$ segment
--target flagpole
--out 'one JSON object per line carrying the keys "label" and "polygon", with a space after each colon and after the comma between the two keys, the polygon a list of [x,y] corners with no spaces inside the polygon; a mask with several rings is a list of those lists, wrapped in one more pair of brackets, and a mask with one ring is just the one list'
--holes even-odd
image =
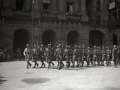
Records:
{"label": "flagpole", "polygon": [[34,0],[32,2],[32,50],[33,48],[33,44],[34,40],[33,42],[34,32],[34,2],[35,4]]}
{"label": "flagpole", "polygon": [[[34,2],[35,4],[34,0],[32,2],[32,51],[33,49],[33,44],[34,40],[33,42],[34,34]],[[33,59],[33,54],[32,56],[32,61]]]}

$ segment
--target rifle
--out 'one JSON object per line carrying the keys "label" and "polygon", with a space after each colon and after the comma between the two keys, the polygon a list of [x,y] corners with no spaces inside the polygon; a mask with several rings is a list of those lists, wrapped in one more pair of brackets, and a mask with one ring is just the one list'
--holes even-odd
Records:
{"label": "rifle", "polygon": [[55,44],[52,49],[54,49],[56,45],[57,44]]}

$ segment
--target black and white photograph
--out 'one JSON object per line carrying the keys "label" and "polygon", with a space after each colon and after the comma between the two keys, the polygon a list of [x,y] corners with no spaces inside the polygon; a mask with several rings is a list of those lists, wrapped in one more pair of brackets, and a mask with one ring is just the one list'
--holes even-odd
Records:
{"label": "black and white photograph", "polygon": [[120,90],[120,0],[0,0],[0,90]]}

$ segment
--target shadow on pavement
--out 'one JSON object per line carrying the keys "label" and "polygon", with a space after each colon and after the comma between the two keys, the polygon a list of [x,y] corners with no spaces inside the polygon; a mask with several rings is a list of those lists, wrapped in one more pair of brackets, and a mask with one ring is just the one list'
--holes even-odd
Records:
{"label": "shadow on pavement", "polygon": [[0,87],[1,85],[2,84],[6,81],[8,80],[3,80],[4,76],[3,78],[0,74]]}
{"label": "shadow on pavement", "polygon": [[50,80],[47,78],[27,78],[22,80],[20,80],[27,84],[33,85],[36,84],[40,83],[44,83]]}

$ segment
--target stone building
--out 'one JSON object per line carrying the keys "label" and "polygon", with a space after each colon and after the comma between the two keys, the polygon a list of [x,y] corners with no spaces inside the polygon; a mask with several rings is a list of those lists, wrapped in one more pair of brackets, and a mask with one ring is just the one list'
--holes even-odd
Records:
{"label": "stone building", "polygon": [[[117,28],[111,28],[111,23],[108,21],[111,21],[110,17],[110,13],[111,13],[108,9],[109,4],[115,0],[0,0],[0,48],[3,48],[8,47],[11,51],[15,52],[16,48],[20,48],[23,51],[27,43],[31,45],[36,44],[42,44],[46,45],[50,42],[52,46],[59,44],[70,44],[75,45],[73,44],[82,45],[89,46],[89,45],[93,46],[96,45],[100,46],[104,45],[105,46],[109,45],[110,46],[114,44],[120,45],[120,39],[119,24]],[[114,31],[114,36],[113,34]]]}

